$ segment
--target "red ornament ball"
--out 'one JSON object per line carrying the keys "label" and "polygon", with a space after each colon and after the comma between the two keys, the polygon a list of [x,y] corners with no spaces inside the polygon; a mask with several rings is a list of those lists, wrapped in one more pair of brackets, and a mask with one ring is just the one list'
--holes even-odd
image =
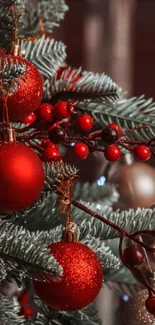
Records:
{"label": "red ornament ball", "polygon": [[132,267],[140,265],[144,262],[145,258],[143,249],[139,246],[135,245],[131,246],[130,246],[125,249],[123,253],[123,257],[124,263],[130,267]]}
{"label": "red ornament ball", "polygon": [[51,122],[53,119],[53,107],[52,105],[47,103],[44,103],[40,105],[36,112],[36,114],[38,118],[43,120],[47,122]]}
{"label": "red ornament ball", "polygon": [[57,103],[54,107],[54,114],[56,118],[56,119],[61,120],[68,118],[70,115],[70,111],[68,105],[70,104],[67,102],[61,101]]}
{"label": "red ornament ball", "polygon": [[145,306],[147,310],[149,313],[154,315],[155,317],[155,296],[149,296],[146,301],[145,304]]}
{"label": "red ornament ball", "polygon": [[121,129],[119,125],[115,123],[112,123],[107,126],[110,128],[112,128],[116,130],[118,134],[119,137],[121,134]]}
{"label": "red ornament ball", "polygon": [[94,252],[86,246],[78,242],[57,242],[59,243],[54,243],[49,246],[51,252],[63,268],[63,274],[61,280],[57,282],[52,279],[48,282],[33,281],[34,288],[37,294],[42,301],[50,307],[58,310],[71,311],[78,310],[83,308],[89,304],[95,299],[99,292],[101,288],[103,279],[103,273],[101,264]]}
{"label": "red ornament ball", "polygon": [[[12,121],[17,121],[21,120],[22,121],[26,116],[35,111],[38,107],[42,99],[43,93],[43,83],[42,78],[39,71],[38,70],[32,63],[25,59],[19,56],[14,56],[8,55],[10,56],[5,56],[5,60],[7,60],[8,64],[12,60],[16,65],[17,59],[19,64],[25,64],[26,68],[26,72],[23,76],[18,78],[18,82],[20,85],[19,87],[17,83],[17,90],[13,92],[8,96],[7,105],[9,113],[9,120]],[[0,95],[0,110],[2,113],[3,104],[4,106],[4,101]]]}
{"label": "red ornament ball", "polygon": [[81,142],[77,142],[73,147],[73,153],[77,158],[82,159],[86,159],[88,157],[89,153],[89,149],[87,145],[85,143]]}
{"label": "red ornament ball", "polygon": [[92,129],[93,125],[93,120],[91,116],[87,114],[83,114],[79,116],[78,117],[76,121],[77,126],[80,131],[85,131],[83,132],[90,131]]}
{"label": "red ornament ball", "polygon": [[32,113],[25,117],[22,122],[25,124],[29,124],[29,125],[33,123],[36,119],[36,115],[32,112]]}
{"label": "red ornament ball", "polygon": [[104,155],[107,160],[113,162],[119,160],[121,156],[121,151],[119,147],[116,145],[112,144],[108,146],[105,149]]}
{"label": "red ornament ball", "polygon": [[151,155],[151,151],[150,151],[149,147],[148,147],[145,145],[139,145],[135,148],[134,152],[136,157],[141,160],[145,161],[149,159]]}
{"label": "red ornament ball", "polygon": [[19,142],[0,142],[0,206],[0,212],[12,212],[17,211],[23,209],[27,207],[35,201],[39,196],[43,186],[44,182],[44,172],[43,167],[41,161],[36,153],[29,147]]}
{"label": "red ornament ball", "polygon": [[57,148],[51,147],[47,147],[44,151],[42,155],[42,160],[45,162],[56,161],[60,161],[61,159],[60,153],[59,152]]}

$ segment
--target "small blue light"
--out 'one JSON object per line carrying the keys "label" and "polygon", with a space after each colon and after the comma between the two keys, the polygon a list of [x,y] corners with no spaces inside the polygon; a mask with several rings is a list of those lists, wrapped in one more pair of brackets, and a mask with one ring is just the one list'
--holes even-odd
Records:
{"label": "small blue light", "polygon": [[73,142],[69,144],[71,145],[69,146],[73,146],[72,147],[76,144]]}
{"label": "small blue light", "polygon": [[129,300],[129,296],[127,295],[123,295],[122,298],[125,302],[128,302]]}
{"label": "small blue light", "polygon": [[101,176],[97,181],[97,185],[99,186],[103,186],[105,184],[106,180],[105,176]]}

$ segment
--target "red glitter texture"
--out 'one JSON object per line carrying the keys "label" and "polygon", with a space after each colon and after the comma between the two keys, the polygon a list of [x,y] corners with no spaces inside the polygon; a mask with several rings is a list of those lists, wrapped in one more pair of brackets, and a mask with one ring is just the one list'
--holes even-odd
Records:
{"label": "red glitter texture", "polygon": [[58,243],[54,243],[49,246],[51,252],[63,268],[63,275],[60,281],[56,282],[52,280],[52,278],[50,282],[45,282],[33,281],[33,283],[36,293],[45,304],[54,309],[58,310],[71,311],[78,310],[83,308],[89,304],[95,299],[99,292],[101,288],[103,279],[103,273],[101,264],[94,252],[86,246],[78,242],[74,242],[70,243],[66,242],[60,242]]}
{"label": "red glitter texture", "polygon": [[37,154],[29,147],[24,144],[17,142],[1,142],[0,145],[0,211],[5,212],[13,212],[27,207],[35,201],[39,196],[43,186],[44,182],[44,172],[42,164]]}
{"label": "red glitter texture", "polygon": [[[42,99],[43,93],[43,81],[39,71],[38,70],[34,65],[24,58],[11,56],[5,56],[5,61],[7,58],[8,62],[12,59],[15,64],[17,59],[19,63],[24,63],[26,66],[26,74],[23,75],[22,78],[20,76],[18,79],[20,86],[17,86],[17,91],[16,91],[9,95],[7,102],[8,112],[9,110],[9,120],[12,121],[18,121],[22,120],[28,115],[37,109]],[[0,110],[1,114],[0,118],[2,119],[2,110],[4,102],[3,101],[2,97],[0,97]]]}

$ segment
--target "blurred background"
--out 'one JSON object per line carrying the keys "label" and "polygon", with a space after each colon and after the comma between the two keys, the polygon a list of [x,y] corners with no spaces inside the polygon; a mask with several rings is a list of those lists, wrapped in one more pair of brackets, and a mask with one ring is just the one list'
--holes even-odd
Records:
{"label": "blurred background", "polygon": [[55,38],[62,39],[67,46],[68,56],[68,63],[75,67],[81,66],[85,69],[97,72],[104,72],[110,75],[124,90],[128,91],[128,95],[137,95],[146,94],[146,97],[154,97],[155,79],[155,0],[67,0],[70,10],[65,17],[65,21],[61,23],[61,27],[55,30]]}

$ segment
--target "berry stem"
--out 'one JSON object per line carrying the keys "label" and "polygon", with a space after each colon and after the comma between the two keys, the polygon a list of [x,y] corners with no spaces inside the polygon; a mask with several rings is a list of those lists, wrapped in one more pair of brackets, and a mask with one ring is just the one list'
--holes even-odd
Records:
{"label": "berry stem", "polygon": [[94,217],[99,220],[103,222],[107,225],[119,232],[120,232],[122,236],[126,237],[132,240],[138,244],[140,245],[147,250],[149,250],[151,252],[155,252],[155,248],[148,247],[148,246],[143,243],[143,242],[136,238],[135,239],[135,234],[131,234],[128,232],[124,230],[117,225],[106,219],[105,218],[94,211],[85,206],[81,203],[75,200],[72,200],[72,204],[80,209]]}

